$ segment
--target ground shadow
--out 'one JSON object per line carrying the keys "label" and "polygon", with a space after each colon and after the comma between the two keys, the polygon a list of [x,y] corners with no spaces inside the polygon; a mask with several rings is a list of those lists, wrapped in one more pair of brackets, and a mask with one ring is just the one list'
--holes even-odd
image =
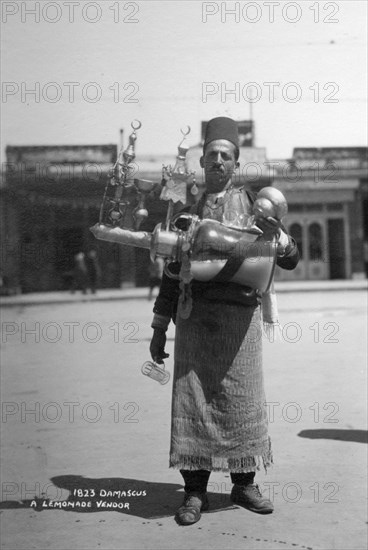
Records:
{"label": "ground shadow", "polygon": [[344,429],[312,429],[310,430],[303,430],[297,435],[300,437],[312,439],[330,439],[334,440],[354,442],[363,443],[368,443],[368,433],[366,430]]}
{"label": "ground shadow", "polygon": [[[155,519],[173,516],[183,500],[183,485],[178,484],[151,482],[142,480],[126,478],[88,478],[77,475],[65,475],[51,478],[51,482],[58,488],[68,490],[70,494],[67,500],[61,501],[61,505],[54,503],[46,494],[44,499],[38,495],[33,499],[17,501],[6,501],[0,502],[0,509],[32,508],[37,511],[42,511],[50,509],[85,513],[113,511],[135,516],[145,519]],[[234,508],[234,506],[230,501],[229,494],[208,492],[211,513]]]}

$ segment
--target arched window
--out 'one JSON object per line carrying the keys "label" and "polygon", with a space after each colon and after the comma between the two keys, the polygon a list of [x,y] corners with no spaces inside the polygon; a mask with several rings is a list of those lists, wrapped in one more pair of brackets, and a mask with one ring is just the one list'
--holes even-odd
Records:
{"label": "arched window", "polygon": [[302,231],[302,227],[300,223],[293,223],[290,227],[289,231],[291,236],[294,238],[297,244],[300,255],[300,259],[304,258],[303,257],[303,248]]}
{"label": "arched window", "polygon": [[310,225],[308,230],[309,242],[309,259],[312,261],[316,261],[323,260],[323,256],[322,229],[320,224],[315,222]]}

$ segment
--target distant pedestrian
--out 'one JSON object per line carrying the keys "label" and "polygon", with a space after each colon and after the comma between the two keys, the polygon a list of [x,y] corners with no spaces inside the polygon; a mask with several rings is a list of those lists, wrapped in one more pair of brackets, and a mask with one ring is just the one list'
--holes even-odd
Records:
{"label": "distant pedestrian", "polygon": [[85,295],[87,291],[88,277],[87,267],[85,260],[85,254],[82,252],[80,252],[74,255],[74,277],[72,289],[72,294],[77,290],[81,290]]}
{"label": "distant pedestrian", "polygon": [[148,300],[152,300],[153,290],[156,287],[160,288],[162,278],[163,274],[164,263],[163,259],[158,257],[155,261],[150,263],[149,270],[149,291]]}
{"label": "distant pedestrian", "polygon": [[91,249],[87,254],[85,261],[87,270],[88,282],[88,286],[93,294],[95,293],[99,283],[100,277],[101,272],[97,256],[97,250]]}

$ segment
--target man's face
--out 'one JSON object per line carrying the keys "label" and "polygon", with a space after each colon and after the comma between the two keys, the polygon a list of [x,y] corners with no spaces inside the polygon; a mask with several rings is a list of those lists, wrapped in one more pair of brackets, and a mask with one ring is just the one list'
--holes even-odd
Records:
{"label": "man's face", "polygon": [[226,140],[221,139],[210,142],[206,148],[204,154],[200,160],[201,167],[204,168],[207,193],[218,193],[225,189],[226,186],[230,181],[236,167],[239,165],[236,160],[235,153],[236,148],[234,144]]}

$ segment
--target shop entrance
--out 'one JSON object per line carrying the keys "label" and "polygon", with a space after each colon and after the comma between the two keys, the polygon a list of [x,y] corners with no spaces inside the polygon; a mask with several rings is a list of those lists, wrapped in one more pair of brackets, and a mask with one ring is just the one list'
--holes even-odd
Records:
{"label": "shop entrance", "polygon": [[328,236],[329,258],[329,271],[330,269],[329,278],[332,279],[346,279],[345,258],[346,254],[345,250],[344,229],[344,220],[340,218],[328,219]]}

